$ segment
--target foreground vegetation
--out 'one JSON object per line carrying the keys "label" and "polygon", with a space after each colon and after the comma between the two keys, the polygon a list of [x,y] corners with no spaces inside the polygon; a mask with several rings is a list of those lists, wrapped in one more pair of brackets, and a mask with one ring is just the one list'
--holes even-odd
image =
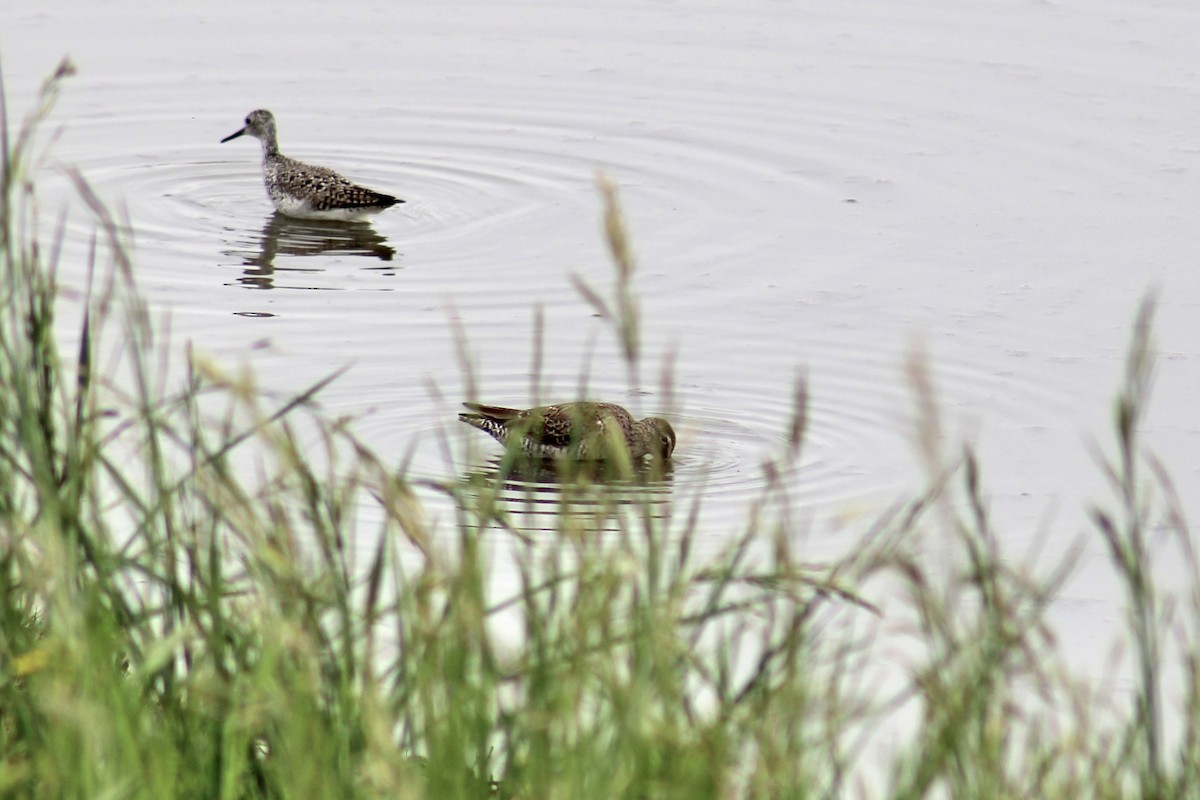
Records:
{"label": "foreground vegetation", "polygon": [[[460,509],[455,528],[430,529],[416,486],[355,437],[352,426],[322,418],[311,403],[324,381],[280,404],[266,402],[251,382],[193,356],[169,378],[116,224],[79,175],[75,185],[99,223],[92,291],[69,329],[56,285],[60,242],[41,246],[29,173],[36,131],[69,69],[63,66],[25,126],[3,132],[0,289],[0,798],[531,798],[940,797],[1165,798],[1194,796],[1200,783],[1200,575],[1166,475],[1140,448],[1138,434],[1153,370],[1148,303],[1137,320],[1115,417],[1110,499],[1091,512],[1124,590],[1132,688],[1121,693],[1091,689],[1067,670],[1045,615],[1070,572],[1071,556],[1031,572],[1002,559],[971,448],[947,452],[927,371],[919,358],[910,364],[928,491],[878,517],[851,556],[824,566],[804,563],[782,476],[804,446],[805,394],[800,386],[785,450],[763,465],[763,493],[718,556],[698,556],[695,506],[661,495],[611,498],[585,475],[566,479],[564,499],[585,491],[597,503],[585,517],[563,501],[557,536],[531,540],[515,531],[486,479],[434,485]],[[608,234],[619,276],[613,298],[580,286],[620,338],[634,377],[639,356],[632,264],[612,192],[606,189]],[[1155,581],[1153,552],[1164,548],[1187,567],[1187,591],[1168,597]],[[489,576],[500,561],[514,565],[511,586],[497,590]]]}

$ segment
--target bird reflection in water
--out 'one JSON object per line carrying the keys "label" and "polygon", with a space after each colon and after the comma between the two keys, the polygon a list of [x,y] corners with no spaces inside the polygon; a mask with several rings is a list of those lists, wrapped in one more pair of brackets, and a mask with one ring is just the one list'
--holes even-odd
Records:
{"label": "bird reflection in water", "polygon": [[512,527],[524,532],[557,531],[563,528],[563,512],[569,512],[572,522],[594,532],[615,531],[621,527],[622,510],[637,506],[640,514],[647,512],[655,519],[665,519],[669,514],[673,477],[672,463],[659,460],[640,460],[632,465],[632,472],[621,473],[602,461],[577,461],[565,459],[519,458],[514,460],[495,455],[482,465],[468,471],[463,477],[463,483],[476,490],[468,493],[477,501],[494,502]]}
{"label": "bird reflection in water", "polygon": [[304,273],[316,270],[291,267],[276,267],[276,256],[316,256],[343,255],[360,256],[386,262],[387,266],[373,266],[368,269],[393,271],[395,267],[391,264],[397,252],[369,223],[297,219],[276,212],[267,218],[257,242],[247,242],[251,246],[258,245],[258,252],[240,251],[246,268],[237,282],[248,288],[261,289],[275,289],[276,273]]}

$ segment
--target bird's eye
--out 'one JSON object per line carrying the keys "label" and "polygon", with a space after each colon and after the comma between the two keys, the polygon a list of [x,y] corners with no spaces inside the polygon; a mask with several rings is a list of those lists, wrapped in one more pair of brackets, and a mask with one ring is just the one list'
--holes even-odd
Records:
{"label": "bird's eye", "polygon": [[247,125],[251,124],[251,121],[249,117],[248,116],[245,120],[245,124],[247,124]]}

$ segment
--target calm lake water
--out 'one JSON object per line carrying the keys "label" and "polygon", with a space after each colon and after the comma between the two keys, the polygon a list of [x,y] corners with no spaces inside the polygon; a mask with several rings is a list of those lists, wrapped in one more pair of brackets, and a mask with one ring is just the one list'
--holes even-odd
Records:
{"label": "calm lake water", "polygon": [[[322,396],[328,414],[361,416],[356,429],[385,456],[410,460],[413,475],[446,476],[441,437],[486,459],[488,442],[454,418],[468,385],[456,352],[456,326],[465,334],[480,398],[519,406],[530,402],[536,306],[546,319],[540,398],[575,399],[585,374],[588,394],[677,419],[681,442],[671,480],[653,491],[705,490],[705,538],[718,548],[765,484],[759,464],[784,448],[795,376],[808,377],[812,412],[804,456],[790,479],[816,555],[851,543],[885,507],[921,486],[904,358],[917,341],[928,351],[951,435],[977,443],[996,526],[1015,560],[1037,545],[1051,561],[1084,529],[1088,501],[1108,499],[1091,445],[1111,450],[1110,413],[1137,303],[1152,288],[1162,293],[1155,333],[1161,356],[1147,440],[1170,469],[1192,518],[1200,517],[1200,322],[1200,58],[1200,8],[1193,3],[1120,0],[794,3],[763,0],[720,2],[291,3],[284,5],[5,3],[0,45],[10,110],[24,113],[40,80],[67,54],[78,68],[53,119],[64,128],[41,180],[48,210],[70,201],[56,163],[75,165],[133,223],[139,282],[154,310],[169,315],[174,338],[231,365],[246,363],[280,396],[350,366]],[[323,228],[277,220],[263,189],[257,141],[217,144],[259,106],[275,112],[283,151],[408,200],[362,228]],[[601,233],[597,169],[618,185],[638,258],[644,354],[639,386],[630,387],[613,337],[572,285],[573,275],[610,294],[614,275]],[[1084,663],[1104,650],[1120,610],[1103,546],[1094,536],[1055,616]],[[72,203],[65,284],[79,286],[92,220]]]}

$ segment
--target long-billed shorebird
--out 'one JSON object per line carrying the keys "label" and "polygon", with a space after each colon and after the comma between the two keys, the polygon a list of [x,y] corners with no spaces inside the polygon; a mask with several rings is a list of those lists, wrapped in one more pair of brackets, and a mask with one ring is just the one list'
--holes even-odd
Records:
{"label": "long-billed shorebird", "polygon": [[473,413],[459,413],[460,420],[489,434],[507,446],[513,436],[520,436],[521,450],[528,455],[542,458],[564,456],[587,460],[607,458],[612,452],[611,447],[623,445],[631,459],[636,460],[648,455],[665,460],[670,459],[676,444],[675,432],[666,420],[654,416],[636,421],[626,409],[614,403],[579,401],[522,410],[474,403],[463,403]]}
{"label": "long-billed shorebird", "polygon": [[221,144],[246,134],[258,138],[262,144],[264,179],[268,194],[279,212],[290,217],[332,220],[357,220],[405,201],[355,184],[328,168],[306,164],[282,155],[278,146],[275,119],[270,111],[259,109],[248,114],[242,129],[223,139]]}

